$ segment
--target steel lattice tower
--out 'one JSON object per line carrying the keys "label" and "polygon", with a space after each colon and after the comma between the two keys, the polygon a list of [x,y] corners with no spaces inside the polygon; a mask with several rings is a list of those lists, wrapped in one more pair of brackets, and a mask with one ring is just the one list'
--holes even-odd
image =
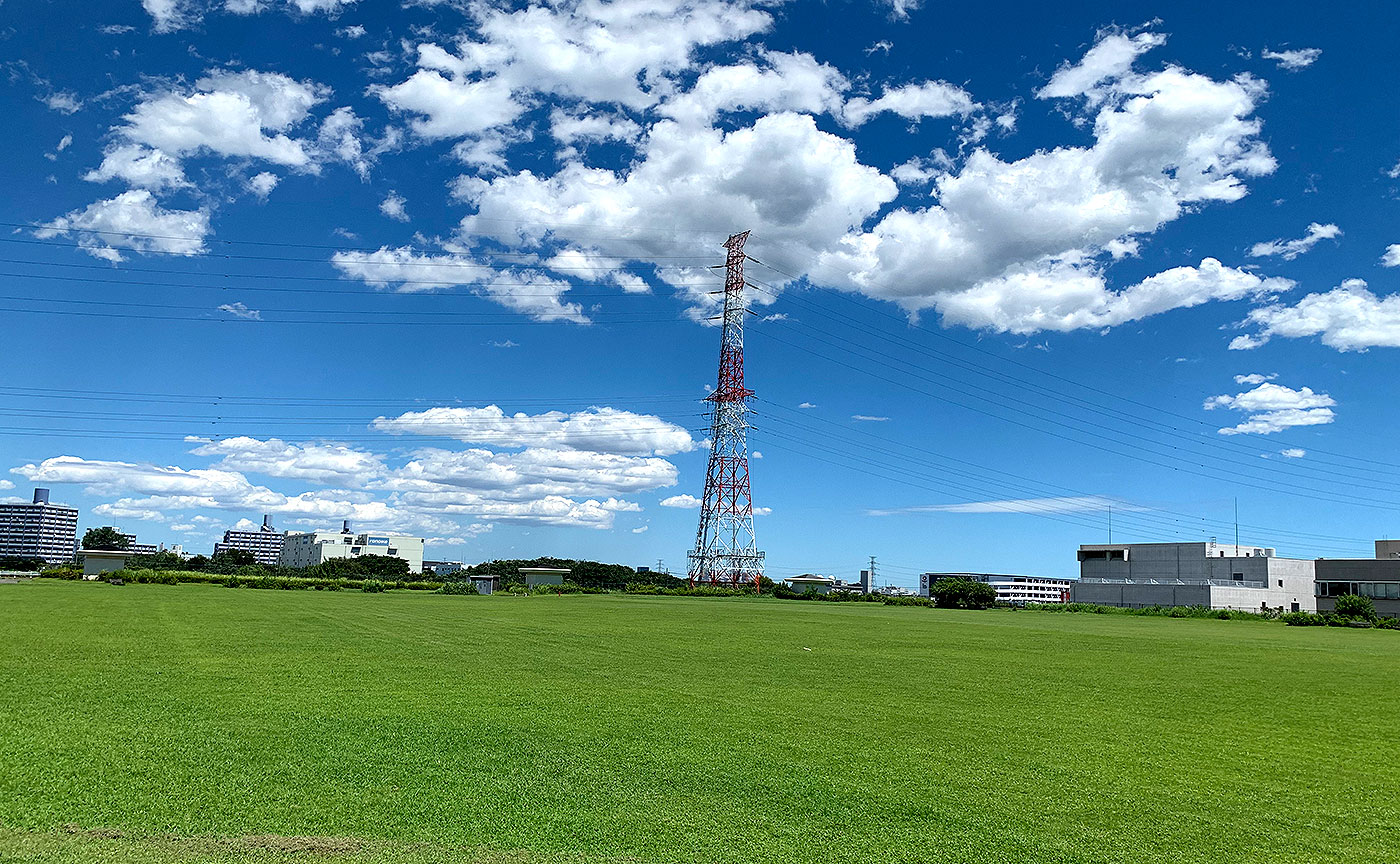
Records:
{"label": "steel lattice tower", "polygon": [[754,531],[747,448],[747,399],[754,393],[745,387],[743,332],[746,307],[744,302],[743,247],[749,232],[732,235],[723,246],[727,249],[722,335],[717,386],[707,399],[711,404],[711,447],[695,548],[689,554],[688,574],[691,586],[698,582],[736,586],[751,583],[759,590],[764,564],[764,553],[758,550]]}

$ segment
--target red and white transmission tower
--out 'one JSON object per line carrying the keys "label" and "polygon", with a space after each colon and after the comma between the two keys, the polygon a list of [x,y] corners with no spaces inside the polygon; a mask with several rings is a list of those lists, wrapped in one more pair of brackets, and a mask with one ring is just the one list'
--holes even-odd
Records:
{"label": "red and white transmission tower", "polygon": [[717,386],[707,399],[711,404],[711,449],[695,548],[688,554],[688,573],[691,586],[698,582],[736,586],[752,583],[759,590],[764,564],[764,553],[758,550],[754,531],[747,448],[747,399],[754,393],[744,386],[743,326],[747,308],[744,302],[743,247],[749,232],[732,235],[723,246],[727,249],[722,338]]}

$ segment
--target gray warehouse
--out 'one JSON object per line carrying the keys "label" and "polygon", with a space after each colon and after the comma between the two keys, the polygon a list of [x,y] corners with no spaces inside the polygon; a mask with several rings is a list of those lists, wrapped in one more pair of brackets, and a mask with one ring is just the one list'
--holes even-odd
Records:
{"label": "gray warehouse", "polygon": [[1210,541],[1187,543],[1093,544],[1079,546],[1080,580],[1071,587],[1072,601],[1127,607],[1162,606],[1202,606],[1210,608],[1257,611],[1264,607],[1289,611],[1316,611],[1315,561],[1277,557],[1272,548],[1228,545]]}

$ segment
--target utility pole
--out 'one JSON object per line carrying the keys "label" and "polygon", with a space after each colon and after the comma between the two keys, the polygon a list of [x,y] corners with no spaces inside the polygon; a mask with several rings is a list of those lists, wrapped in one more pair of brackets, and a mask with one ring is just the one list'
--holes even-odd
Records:
{"label": "utility pole", "polygon": [[749,390],[744,384],[744,316],[748,311],[744,301],[743,247],[749,231],[730,236],[724,245],[727,253],[720,357],[717,384],[707,399],[711,404],[711,447],[695,547],[688,555],[688,577],[692,587],[697,581],[734,587],[751,582],[760,591],[765,555],[757,547],[754,529],[746,437]]}
{"label": "utility pole", "polygon": [[869,573],[869,582],[872,591],[876,588],[876,556],[870,556]]}

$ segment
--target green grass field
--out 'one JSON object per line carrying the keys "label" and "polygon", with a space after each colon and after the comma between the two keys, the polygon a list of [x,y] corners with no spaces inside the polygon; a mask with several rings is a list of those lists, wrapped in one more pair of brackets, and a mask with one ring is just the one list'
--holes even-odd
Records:
{"label": "green grass field", "polygon": [[1372,862],[1400,860],[1400,766],[1394,756],[1400,701],[1400,633],[1249,622],[630,596],[492,597],[235,590],[213,587],[39,582],[0,586],[0,861],[208,862],[212,861],[699,862]]}

